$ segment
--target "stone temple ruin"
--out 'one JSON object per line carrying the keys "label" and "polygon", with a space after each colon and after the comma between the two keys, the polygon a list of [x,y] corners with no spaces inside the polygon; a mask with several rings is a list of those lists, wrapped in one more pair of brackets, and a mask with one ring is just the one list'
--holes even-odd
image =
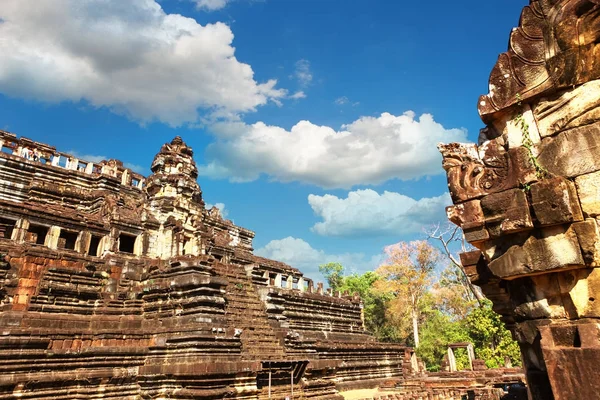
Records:
{"label": "stone temple ruin", "polygon": [[[424,373],[411,348],[376,341],[364,328],[358,296],[327,292],[290,266],[252,254],[253,233],[222,218],[216,208],[206,211],[191,149],[178,137],[163,146],[155,157],[148,178],[132,172],[115,159],[91,164],[50,147],[0,130],[0,399],[308,399],[342,399],[340,391],[378,387],[390,392],[379,399],[417,400],[508,399],[498,387],[521,380],[519,369],[483,370],[481,360],[470,359],[471,371]],[[479,111],[486,125],[477,144],[440,145],[454,206],[447,209],[450,220],[462,227],[466,238],[477,250],[460,255],[471,281],[481,287],[522,347],[530,400],[600,399],[600,381],[596,370],[600,362],[600,234],[597,220],[600,214],[600,0],[533,0],[523,11],[519,27],[511,33],[509,50],[501,55],[490,76],[490,93],[479,100]]]}
{"label": "stone temple ruin", "polygon": [[448,218],[463,229],[466,239],[479,250],[460,255],[473,283],[479,285],[513,333],[521,347],[531,400],[600,399],[600,381],[597,369],[600,364],[600,236],[598,225],[600,214],[600,0],[532,0],[522,11],[519,27],[510,34],[509,50],[501,55],[491,73],[488,94],[479,99],[479,112],[487,127],[481,131],[478,144],[458,144],[440,145],[454,206],[448,208]]}
{"label": "stone temple ruin", "polygon": [[380,387],[386,394],[377,398],[454,400],[470,394],[481,400],[499,400],[504,384],[523,381],[520,369],[486,370],[474,359],[468,371],[427,374],[411,348],[377,341],[363,326],[361,302],[358,296],[324,291],[322,282],[315,285],[299,271],[283,263],[256,256],[252,252],[253,233],[222,218],[217,208],[205,209],[191,149],[178,137],[163,146],[152,162],[152,175],[145,177],[128,170],[116,159],[93,164],[59,152],[53,147],[0,130],[0,362],[0,399],[273,399],[343,399],[339,392]]}
{"label": "stone temple ruin", "polygon": [[55,148],[1,131],[0,136],[0,310],[0,399],[239,399],[294,398],[341,399],[337,391],[359,387],[374,387],[384,380],[398,378],[411,371],[411,351],[400,345],[378,343],[363,327],[359,297],[326,291],[286,264],[255,256],[251,251],[254,233],[220,217],[218,209],[205,210],[192,151],[179,137],[163,146],[152,162],[152,174],[146,178],[127,169],[116,159],[93,164],[59,152]]}

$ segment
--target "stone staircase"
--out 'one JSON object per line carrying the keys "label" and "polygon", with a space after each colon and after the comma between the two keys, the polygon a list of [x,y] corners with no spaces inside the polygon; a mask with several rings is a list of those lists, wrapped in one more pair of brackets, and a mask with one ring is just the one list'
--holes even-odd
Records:
{"label": "stone staircase", "polygon": [[242,360],[281,360],[286,358],[285,350],[269,322],[264,305],[255,289],[251,279],[246,273],[243,266],[230,264],[227,265],[216,261],[212,266],[219,276],[227,279],[229,283],[226,288],[226,297],[227,301],[225,315],[230,325],[242,330],[240,338],[242,345]]}

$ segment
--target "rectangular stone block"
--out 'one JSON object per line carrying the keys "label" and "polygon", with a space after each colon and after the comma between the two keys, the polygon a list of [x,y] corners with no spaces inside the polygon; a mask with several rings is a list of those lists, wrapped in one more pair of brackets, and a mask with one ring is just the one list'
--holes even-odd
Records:
{"label": "rectangular stone block", "polygon": [[600,123],[595,123],[559,133],[557,136],[543,139],[541,143],[538,159],[539,163],[552,174],[570,178],[594,172],[600,170]]}
{"label": "rectangular stone block", "polygon": [[600,172],[594,172],[592,173],[578,176],[575,180],[577,191],[583,212],[586,217],[595,217],[600,215]]}
{"label": "rectangular stone block", "polygon": [[482,209],[479,200],[472,200],[452,206],[446,207],[447,216],[450,221],[462,228],[466,240],[470,243],[474,245],[489,239],[489,234],[485,227],[485,221]]}
{"label": "rectangular stone block", "polygon": [[492,238],[496,238],[505,235],[531,229],[533,228],[533,224],[529,209],[528,201],[524,192],[519,189],[513,189],[502,192],[488,195],[481,200],[481,205],[485,219],[486,227]]}
{"label": "rectangular stone block", "polygon": [[563,294],[558,279],[558,274],[544,274],[536,276],[526,277],[512,280],[508,282],[508,286],[511,296],[512,312],[518,320],[525,320],[545,318],[567,318],[568,314],[563,301]]}
{"label": "rectangular stone block", "polygon": [[583,221],[583,216],[576,192],[575,185],[570,181],[561,177],[555,177],[538,182],[531,186],[531,192],[532,206],[536,217],[540,225],[547,226],[567,223],[575,221]]}
{"label": "rectangular stone block", "polygon": [[519,234],[499,239],[486,244],[485,257],[491,260],[488,265],[491,272],[500,278],[509,279],[563,269],[584,268],[585,264],[575,232],[572,228],[567,229],[566,225],[558,225],[538,230],[533,235]]}
{"label": "rectangular stone block", "polygon": [[542,137],[550,136],[569,129],[589,124],[589,123],[600,120],[600,98],[598,94],[600,91],[600,80],[594,80],[577,87],[551,96],[547,98],[542,98],[533,104],[533,113],[538,124],[539,132]]}
{"label": "rectangular stone block", "polygon": [[517,147],[508,149],[508,157],[510,161],[509,174],[510,175],[505,178],[514,182],[509,187],[522,187],[538,180],[538,178],[534,164],[533,165],[532,155],[526,147]]}
{"label": "rectangular stone block", "polygon": [[524,130],[521,124],[521,119],[528,127],[527,133],[532,143],[539,143],[541,139],[537,124],[532,111],[528,104],[524,104],[521,108],[520,113],[521,118],[517,119],[517,115],[511,114],[506,114],[498,118],[494,119],[493,124],[496,130],[506,136],[509,148],[515,148],[523,145],[524,137]]}
{"label": "rectangular stone block", "polygon": [[600,269],[596,268],[587,268],[562,272],[564,273],[558,274],[559,283],[564,294],[569,297],[569,303],[571,307],[569,318],[600,318]]}
{"label": "rectangular stone block", "polygon": [[586,219],[585,221],[574,223],[572,226],[577,236],[584,260],[587,266],[594,267],[600,266],[600,234],[597,222],[595,219]]}
{"label": "rectangular stone block", "polygon": [[485,260],[481,251],[477,250],[474,251],[459,253],[461,263],[469,279],[473,284],[478,285],[488,282],[492,276],[487,266],[487,262]]}

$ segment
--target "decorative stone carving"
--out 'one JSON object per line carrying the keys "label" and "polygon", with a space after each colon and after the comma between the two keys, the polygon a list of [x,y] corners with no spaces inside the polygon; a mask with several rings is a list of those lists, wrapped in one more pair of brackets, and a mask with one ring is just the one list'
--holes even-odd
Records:
{"label": "decorative stone carving", "polygon": [[598,0],[531,0],[529,5],[523,9],[518,27],[511,32],[508,52],[501,54],[491,73],[489,81],[490,92],[479,99],[479,112],[486,123],[494,118],[494,114],[517,104],[522,101],[529,101],[543,94],[553,93],[558,90],[579,85],[600,78],[600,63],[597,56],[600,42],[600,33],[596,28],[600,15]]}
{"label": "decorative stone carving", "polygon": [[472,252],[461,256],[471,282],[480,285],[521,345],[531,400],[597,398],[597,382],[587,379],[600,361],[598,349],[598,309],[600,237],[598,227],[600,208],[600,0],[532,0],[523,10],[519,26],[511,33],[508,52],[501,54],[490,76],[489,93],[479,99],[479,112],[487,127],[481,130],[478,144],[459,144],[439,145],[454,205],[447,210],[450,220],[463,228],[467,240],[482,250],[483,258]]}

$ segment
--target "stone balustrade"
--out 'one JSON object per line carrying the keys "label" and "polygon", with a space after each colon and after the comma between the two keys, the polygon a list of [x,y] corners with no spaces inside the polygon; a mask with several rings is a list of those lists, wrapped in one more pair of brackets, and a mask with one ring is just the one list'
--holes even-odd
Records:
{"label": "stone balustrade", "polygon": [[142,175],[124,167],[121,161],[115,160],[104,160],[96,163],[84,160],[70,154],[57,151],[55,147],[33,141],[24,137],[18,138],[16,135],[6,131],[0,130],[0,148],[2,152],[23,158],[30,161],[62,168],[67,170],[76,171],[90,175],[100,175],[109,176],[118,179],[122,185],[130,186],[140,189],[144,187],[146,177]]}

